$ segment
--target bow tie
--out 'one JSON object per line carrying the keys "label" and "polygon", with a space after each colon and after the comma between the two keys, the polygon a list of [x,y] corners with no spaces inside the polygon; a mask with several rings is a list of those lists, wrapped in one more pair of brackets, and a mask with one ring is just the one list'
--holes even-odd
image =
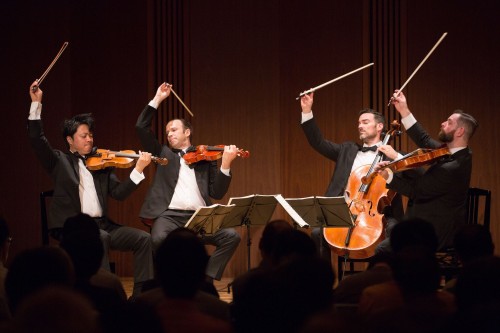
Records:
{"label": "bow tie", "polygon": [[176,154],[180,154],[181,158],[186,152],[192,152],[196,151],[196,147],[192,146],[188,147],[185,153],[182,149],[171,148],[172,152]]}
{"label": "bow tie", "polygon": [[83,156],[77,152],[73,152],[73,155],[82,160],[84,163],[85,164],[86,159],[89,157],[95,156],[97,153],[97,149],[99,149],[95,146],[94,146],[89,154],[87,154]]}
{"label": "bow tie", "polygon": [[362,147],[359,149],[363,152],[371,151],[376,152],[378,148],[379,147],[375,145],[375,146],[366,147]]}

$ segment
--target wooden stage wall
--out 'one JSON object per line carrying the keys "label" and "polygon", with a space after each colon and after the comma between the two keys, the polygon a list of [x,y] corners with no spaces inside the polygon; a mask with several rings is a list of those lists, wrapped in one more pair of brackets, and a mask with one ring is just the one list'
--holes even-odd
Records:
{"label": "wooden stage wall", "polygon": [[[448,36],[415,76],[405,90],[411,110],[430,132],[437,134],[440,124],[457,108],[476,116],[480,126],[471,144],[474,160],[471,186],[490,189],[493,193],[491,230],[496,243],[500,245],[499,200],[500,178],[495,174],[500,155],[491,151],[499,140],[499,113],[495,109],[500,103],[500,74],[497,56],[500,43],[496,14],[500,8],[497,1],[432,1],[428,0],[372,1],[261,1],[166,1],[156,0],[123,2],[114,0],[22,2],[7,0],[0,5],[2,35],[3,93],[2,141],[7,153],[1,165],[0,212],[7,220],[14,236],[13,253],[40,244],[40,219],[38,193],[51,188],[51,181],[39,164],[29,146],[25,131],[29,105],[28,87],[46,68],[64,41],[69,41],[69,47],[43,83],[43,118],[47,136],[54,147],[65,148],[59,129],[62,119],[84,112],[93,112],[97,122],[94,142],[101,148],[140,149],[134,126],[137,116],[153,95],[160,81],[172,82],[194,114],[194,144],[234,144],[251,152],[249,160],[235,160],[232,169],[233,179],[229,193],[220,203],[226,203],[230,196],[281,193],[285,198],[323,195],[335,165],[309,148],[300,127],[300,104],[295,99],[299,92],[334,78],[370,62],[375,62],[375,68],[350,76],[315,93],[314,113],[326,137],[334,141],[356,140],[357,112],[366,107],[376,108],[392,118],[395,112],[384,107],[392,91],[404,82],[443,33],[448,31]],[[146,173],[147,179],[125,202],[112,202],[110,216],[121,223],[146,230],[138,218],[138,212],[154,171],[152,166]],[[242,242],[225,273],[228,278],[243,273],[247,266],[246,231],[241,229]],[[161,110],[155,129],[160,133],[168,117],[186,115],[182,106],[172,98]],[[121,276],[132,276],[131,255],[115,254],[118,272]],[[250,231],[252,266],[259,260],[257,247],[261,229],[256,227]],[[408,151],[415,147],[403,135],[397,145]],[[274,218],[289,218],[278,208]],[[129,171],[119,170],[119,176],[126,177]]]}

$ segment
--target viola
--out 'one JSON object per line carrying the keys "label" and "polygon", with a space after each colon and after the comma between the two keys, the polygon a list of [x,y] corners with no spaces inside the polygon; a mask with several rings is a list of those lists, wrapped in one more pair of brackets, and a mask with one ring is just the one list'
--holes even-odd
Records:
{"label": "viola", "polygon": [[[395,172],[399,172],[428,165],[433,163],[440,158],[447,155],[452,154],[446,146],[441,148],[435,149],[420,148],[404,156],[399,159],[393,161],[382,168],[383,169],[387,168]],[[363,178],[362,179],[363,184],[370,184],[378,173],[373,173]]]}
{"label": "viola", "polygon": [[[93,154],[86,159],[86,165],[87,169],[92,170],[98,170],[103,169],[108,167],[125,168],[129,168],[135,165],[135,160],[141,156],[132,150],[112,151],[105,149],[97,149],[94,154]],[[160,165],[165,165],[168,163],[168,159],[151,156],[152,161]]]}
{"label": "viola", "polygon": [[[195,163],[202,161],[213,161],[222,158],[223,153],[225,145],[217,145],[213,146],[203,145],[197,145],[195,151],[190,151],[186,152],[183,156],[184,161],[189,165]],[[250,153],[241,149],[238,149],[237,156],[244,158],[249,157]]]}

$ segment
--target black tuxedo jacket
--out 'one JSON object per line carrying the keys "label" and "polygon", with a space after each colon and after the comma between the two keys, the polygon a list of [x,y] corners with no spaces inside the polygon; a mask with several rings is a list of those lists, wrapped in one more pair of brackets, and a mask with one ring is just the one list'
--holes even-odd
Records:
{"label": "black tuxedo jacket", "polygon": [[[79,195],[79,174],[78,157],[69,152],[65,153],[59,150],[53,149],[44,134],[43,129],[43,125],[41,120],[28,120],[28,133],[31,145],[37,157],[54,182],[54,194],[50,204],[48,222],[49,229],[58,228],[63,227],[66,219],[81,213],[81,203]],[[113,172],[113,168],[106,168],[101,170],[91,171],[93,177],[96,190],[103,212],[103,216],[107,216],[108,207],[107,200],[108,196],[118,200],[123,200],[138,187],[129,177],[126,181],[120,182]]]}
{"label": "black tuxedo jacket", "polygon": [[[401,174],[396,173],[391,183],[386,186],[410,198],[405,217],[410,218],[420,218],[433,224],[439,241],[439,250],[444,250],[452,246],[455,233],[466,221],[466,205],[467,193],[470,183],[472,167],[472,153],[469,148],[465,148],[448,157],[444,157],[429,167],[421,176],[410,179]],[[406,131],[410,137],[420,148],[438,148],[443,144],[431,138],[418,122]]]}
{"label": "black tuxedo jacket", "polygon": [[[325,196],[343,196],[347,185],[353,164],[357,154],[361,147],[359,144],[349,141],[341,143],[335,143],[328,140],[324,139],[314,117],[301,125],[309,143],[314,149],[327,158],[336,162],[333,175],[326,191]],[[396,195],[393,199],[391,205],[387,207],[385,214],[400,219],[403,215],[403,209],[402,200],[400,195]]]}
{"label": "black tuxedo jacket", "polygon": [[[153,219],[158,217],[162,213],[167,210],[172,198],[179,177],[180,161],[180,156],[172,151],[168,146],[160,144],[151,130],[151,126],[152,120],[157,111],[154,107],[147,105],[138,118],[136,125],[137,132],[145,151],[149,152],[156,156],[167,158],[169,162],[166,166],[157,166],[155,178],[148,192],[144,203],[140,212],[140,217]],[[227,192],[231,181],[231,177],[227,176],[221,172],[217,165],[217,161],[202,161],[194,164],[194,169],[198,186],[206,205],[212,204],[210,198],[221,199]]]}

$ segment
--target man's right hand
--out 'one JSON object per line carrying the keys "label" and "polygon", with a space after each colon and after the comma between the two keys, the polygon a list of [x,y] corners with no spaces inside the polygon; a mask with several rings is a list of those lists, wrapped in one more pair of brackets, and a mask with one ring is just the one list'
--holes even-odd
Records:
{"label": "man's right hand", "polygon": [[[38,80],[35,80],[30,87],[29,91],[31,98],[32,102],[37,102],[41,103],[42,101],[43,92],[38,86]],[[34,89],[34,87],[37,87],[37,89]]]}
{"label": "man's right hand", "polygon": [[169,96],[171,92],[171,89],[172,85],[165,82],[158,87],[156,94],[153,100],[154,100],[159,104]]}
{"label": "man's right hand", "polygon": [[313,93],[303,95],[300,100],[301,102],[302,113],[308,113],[312,112],[313,98],[314,93],[312,92]]}
{"label": "man's right hand", "polygon": [[399,90],[395,90],[395,91],[392,98],[392,103],[397,111],[399,112],[402,118],[406,117],[407,116],[411,113],[408,107],[406,98],[402,91],[400,92]]}

